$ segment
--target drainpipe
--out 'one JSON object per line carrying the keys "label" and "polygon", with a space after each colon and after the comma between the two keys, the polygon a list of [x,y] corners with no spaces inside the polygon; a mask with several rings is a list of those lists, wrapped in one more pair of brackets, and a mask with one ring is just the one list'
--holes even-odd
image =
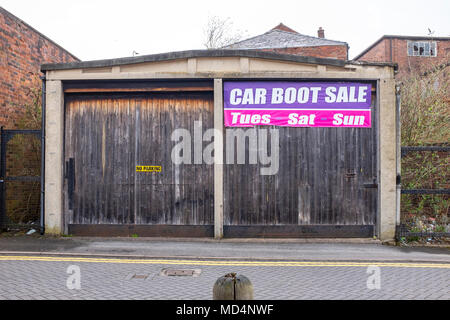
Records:
{"label": "drainpipe", "polygon": [[40,231],[42,236],[45,232],[45,136],[46,114],[46,105],[45,101],[46,97],[46,79],[45,75],[41,77],[42,83],[41,119],[41,180],[40,209]]}
{"label": "drainpipe", "polygon": [[400,217],[401,187],[401,118],[400,120],[401,112],[401,99],[400,86],[396,84],[396,224],[397,228],[399,227],[401,222]]}

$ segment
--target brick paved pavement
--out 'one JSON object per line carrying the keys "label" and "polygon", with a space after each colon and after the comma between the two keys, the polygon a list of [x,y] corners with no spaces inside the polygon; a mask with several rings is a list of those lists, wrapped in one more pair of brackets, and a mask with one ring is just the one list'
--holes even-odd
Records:
{"label": "brick paved pavement", "polygon": [[[180,265],[152,264],[43,261],[0,261],[0,299],[173,299],[211,299],[213,284],[218,277],[229,272],[236,272],[246,275],[253,283],[255,290],[255,299],[446,299],[450,299],[450,268],[425,268],[381,267],[381,289],[368,289],[366,283],[368,276],[366,267],[356,267],[352,266],[340,267],[317,266],[313,267],[297,266],[230,266]],[[159,275],[162,268],[198,268],[202,270],[199,277],[168,277]],[[78,265],[81,271],[81,290],[69,290],[66,286],[66,281],[69,276],[66,272],[69,265]],[[147,279],[129,279],[131,274],[149,275]]]}

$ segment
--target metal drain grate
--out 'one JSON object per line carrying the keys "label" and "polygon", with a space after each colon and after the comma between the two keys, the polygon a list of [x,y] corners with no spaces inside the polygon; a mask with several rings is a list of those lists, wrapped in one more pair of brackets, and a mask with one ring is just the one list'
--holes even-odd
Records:
{"label": "metal drain grate", "polygon": [[141,274],[131,273],[127,275],[126,280],[145,280],[149,278],[149,274]]}
{"label": "metal drain grate", "polygon": [[180,269],[164,268],[166,269],[162,269],[160,273],[161,276],[183,276],[198,277],[201,273],[201,269]]}

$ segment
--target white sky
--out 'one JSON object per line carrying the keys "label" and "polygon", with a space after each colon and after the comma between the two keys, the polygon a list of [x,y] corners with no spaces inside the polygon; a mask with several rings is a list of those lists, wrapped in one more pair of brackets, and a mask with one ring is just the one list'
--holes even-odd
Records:
{"label": "white sky", "polygon": [[433,36],[450,36],[450,0],[329,0],[325,1],[279,0],[270,1],[228,0],[219,1],[215,0],[163,0],[153,1],[131,0],[127,1],[105,0],[36,0],[32,1],[18,0],[1,0],[0,5],[75,55],[82,60],[91,60],[131,56],[133,51],[137,51],[139,55],[204,48],[204,31],[209,17],[216,16],[230,19],[236,29],[246,31],[247,38],[266,32],[281,22],[298,32],[308,35],[316,36],[319,25],[325,29],[325,38],[348,42],[351,59],[385,34],[428,36],[428,28],[435,32]]}

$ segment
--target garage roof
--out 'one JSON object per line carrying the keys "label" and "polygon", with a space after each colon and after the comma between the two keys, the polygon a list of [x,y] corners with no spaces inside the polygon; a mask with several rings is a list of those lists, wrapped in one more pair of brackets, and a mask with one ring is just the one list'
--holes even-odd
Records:
{"label": "garage roof", "polygon": [[313,64],[328,65],[342,67],[348,64],[379,66],[389,66],[397,68],[397,64],[393,63],[379,62],[372,62],[350,61],[322,58],[295,55],[283,54],[272,52],[252,50],[215,49],[214,49],[209,50],[196,50],[172,52],[166,53],[129,57],[113,59],[98,60],[77,62],[52,64],[45,64],[41,65],[41,71],[44,72],[54,70],[62,70],[88,68],[110,67],[114,66],[134,64],[149,62],[156,62],[190,58],[215,57],[244,57],[266,59],[276,60],[296,63]]}

